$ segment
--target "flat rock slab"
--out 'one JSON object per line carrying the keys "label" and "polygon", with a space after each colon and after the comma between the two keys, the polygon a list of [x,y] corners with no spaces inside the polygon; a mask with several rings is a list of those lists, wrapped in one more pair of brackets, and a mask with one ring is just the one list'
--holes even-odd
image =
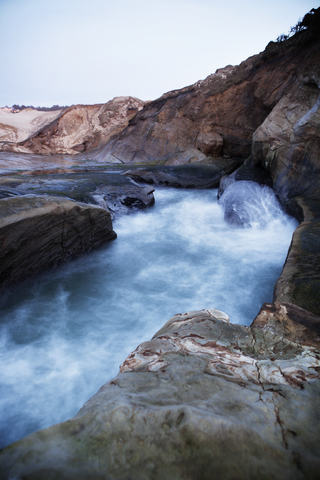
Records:
{"label": "flat rock slab", "polygon": [[109,210],[113,218],[116,215],[124,214],[135,209],[145,209],[154,204],[153,188],[149,187],[142,187],[136,184],[130,179],[118,173],[114,173],[97,171],[75,171],[71,172],[65,171],[54,171],[48,172],[44,171],[6,176],[0,177],[0,196],[7,196],[31,194],[44,195],[54,195],[70,198],[76,201],[93,204]]}
{"label": "flat rock slab", "polygon": [[83,252],[100,246],[117,237],[113,229],[110,213],[103,209],[91,205],[81,204],[65,198],[45,196],[31,196],[24,195],[0,199],[0,287],[10,284],[63,262]]}
{"label": "flat rock slab", "polygon": [[126,171],[123,174],[137,181],[141,181],[152,184],[180,188],[217,188],[222,177],[234,171],[239,165],[239,161],[235,159],[214,158],[210,164],[194,164],[171,166],[157,166],[142,168],[137,168]]}
{"label": "flat rock slab", "polygon": [[[149,342],[142,343],[121,365],[119,375],[101,388],[97,394],[88,401],[73,419],[33,434],[5,448],[0,455],[1,479],[69,479],[210,480],[217,478],[227,480],[318,479],[320,466],[320,339],[317,332],[319,318],[289,304],[266,304],[250,328],[228,322],[228,316],[219,310],[211,309],[175,315]],[[308,327],[299,321],[308,315]]]}

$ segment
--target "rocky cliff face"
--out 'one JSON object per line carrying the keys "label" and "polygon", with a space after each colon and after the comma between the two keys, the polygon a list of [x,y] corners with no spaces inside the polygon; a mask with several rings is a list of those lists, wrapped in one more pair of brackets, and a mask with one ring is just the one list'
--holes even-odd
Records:
{"label": "rocky cliff face", "polygon": [[103,209],[91,205],[79,204],[68,199],[56,197],[19,196],[0,200],[0,275],[1,279],[0,288],[56,265],[92,248],[96,248],[111,240],[115,239],[116,235],[112,228],[110,213]]}
{"label": "rocky cliff face", "polygon": [[16,113],[0,112],[0,149],[5,151],[26,153],[47,154],[68,154],[72,155],[99,147],[104,144],[113,136],[127,126],[129,120],[143,107],[144,103],[135,97],[117,97],[107,103],[98,105],[77,105],[59,111],[49,112],[39,112],[29,109]]}
{"label": "rocky cliff face", "polygon": [[129,126],[113,141],[109,142],[100,152],[99,159],[111,162],[134,163],[143,163],[152,162],[171,165],[204,160],[207,156],[238,157],[244,159],[250,155],[253,134],[278,104],[297,84],[308,83],[307,77],[312,78],[312,73],[319,63],[319,42],[312,45],[290,46],[285,47],[281,44],[272,44],[262,53],[250,58],[236,67],[228,66],[189,87],[168,93],[148,104],[129,122]]}

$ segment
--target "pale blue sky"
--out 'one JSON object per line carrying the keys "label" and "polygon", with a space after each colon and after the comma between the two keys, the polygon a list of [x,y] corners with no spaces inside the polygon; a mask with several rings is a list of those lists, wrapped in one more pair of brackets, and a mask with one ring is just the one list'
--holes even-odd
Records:
{"label": "pale blue sky", "polygon": [[229,64],[237,64],[248,57],[263,50],[269,41],[284,33],[311,9],[320,6],[311,0],[246,0],[148,0],[0,0],[0,106],[16,104],[50,106],[54,104],[67,105],[82,103],[104,103],[116,96],[127,95],[135,96],[144,100],[153,99],[170,90],[187,86]]}

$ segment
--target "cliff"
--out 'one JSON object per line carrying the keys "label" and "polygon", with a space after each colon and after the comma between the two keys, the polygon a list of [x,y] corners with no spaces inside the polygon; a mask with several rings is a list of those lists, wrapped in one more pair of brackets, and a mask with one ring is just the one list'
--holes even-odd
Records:
{"label": "cliff", "polygon": [[13,113],[0,109],[0,150],[11,152],[43,154],[67,154],[74,155],[103,145],[113,136],[127,126],[129,120],[145,105],[141,100],[131,97],[117,97],[105,104],[95,105],[78,105],[51,112],[40,112],[36,110],[28,109],[23,110],[18,113]]}
{"label": "cliff", "polygon": [[266,119],[276,106],[294,90],[299,89],[301,85],[311,84],[316,91],[316,81],[319,63],[319,40],[314,40],[304,43],[300,37],[300,41],[291,39],[286,42],[276,44],[271,42],[264,52],[249,58],[238,66],[228,66],[189,87],[168,93],[156,100],[147,104],[129,123],[128,127],[102,149],[97,157],[100,161],[130,163],[151,163],[172,165],[203,160],[207,157],[238,157],[244,160],[250,155],[254,132]]}

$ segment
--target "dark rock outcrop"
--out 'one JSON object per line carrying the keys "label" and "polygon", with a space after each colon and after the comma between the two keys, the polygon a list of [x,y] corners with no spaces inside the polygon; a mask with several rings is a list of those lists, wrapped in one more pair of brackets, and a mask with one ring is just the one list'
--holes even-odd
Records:
{"label": "dark rock outcrop", "polygon": [[241,480],[255,479],[315,480],[319,477],[320,397],[320,363],[319,318],[288,304],[265,304],[250,328],[228,323],[228,316],[222,312],[212,309],[176,315],[148,342],[142,344],[124,361],[116,378],[103,386],[95,396],[87,402],[73,419],[33,434],[5,448],[0,455],[1,478],[49,479],[143,479],[147,480],[184,479],[210,480],[214,477]]}
{"label": "dark rock outcrop", "polygon": [[0,199],[0,288],[10,284],[68,260],[83,252],[100,246],[111,240],[115,239],[116,235],[112,228],[112,223],[110,213],[103,209],[90,205],[80,204],[68,199],[56,197],[15,196],[15,197]]}
{"label": "dark rock outcrop", "polygon": [[172,166],[137,168],[123,172],[123,175],[127,176],[135,180],[157,185],[168,186],[179,188],[218,188],[221,177],[233,171],[239,163],[238,160],[218,158],[211,163],[192,165],[192,164]]}
{"label": "dark rock outcrop", "polygon": [[314,24],[307,29],[300,32],[290,39],[280,44],[271,43],[262,56],[272,63],[274,58],[292,58],[291,67],[295,72],[278,102],[264,121],[253,134],[251,155],[240,168],[228,177],[223,178],[220,184],[219,195],[236,180],[252,180],[262,184],[272,185],[276,194],[285,210],[302,222],[295,232],[283,270],[274,290],[274,301],[293,303],[318,315],[320,311],[320,302],[318,293],[320,288],[320,155],[320,85],[320,8],[312,14],[308,14]]}

